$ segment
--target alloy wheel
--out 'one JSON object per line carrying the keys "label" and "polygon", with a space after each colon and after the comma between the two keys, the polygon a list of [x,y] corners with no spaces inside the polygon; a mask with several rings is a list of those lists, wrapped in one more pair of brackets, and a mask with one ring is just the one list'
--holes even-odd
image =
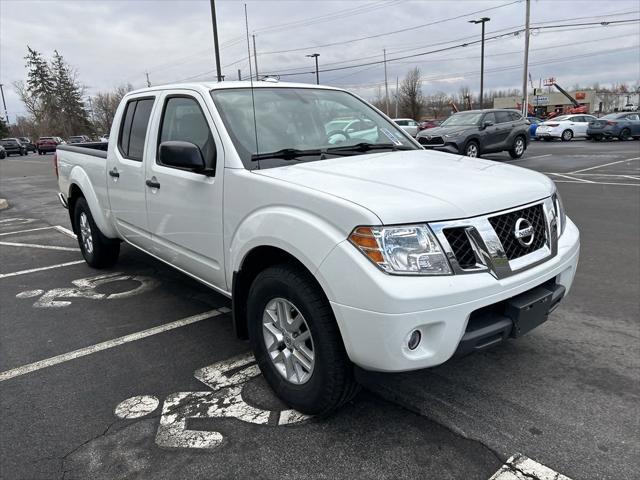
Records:
{"label": "alloy wheel", "polygon": [[87,216],[85,212],[81,212],[79,217],[80,221],[80,227],[81,239],[85,252],[89,254],[93,253],[93,240],[91,231],[91,227]]}

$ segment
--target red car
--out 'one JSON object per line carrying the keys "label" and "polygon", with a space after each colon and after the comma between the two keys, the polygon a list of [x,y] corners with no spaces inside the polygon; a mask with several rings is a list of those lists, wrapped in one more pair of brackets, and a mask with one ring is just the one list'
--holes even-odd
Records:
{"label": "red car", "polygon": [[40,137],[36,143],[36,146],[39,156],[48,152],[55,152],[57,147],[60,142],[57,141],[55,137]]}
{"label": "red car", "polygon": [[437,120],[425,120],[421,122],[420,123],[418,127],[418,131],[421,131],[426,129],[438,127],[442,122],[443,121]]}

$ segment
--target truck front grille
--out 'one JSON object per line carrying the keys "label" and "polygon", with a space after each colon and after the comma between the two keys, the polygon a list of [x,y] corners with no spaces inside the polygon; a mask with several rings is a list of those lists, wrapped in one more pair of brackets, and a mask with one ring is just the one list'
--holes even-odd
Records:
{"label": "truck front grille", "polygon": [[[535,251],[543,247],[546,243],[546,236],[545,219],[542,205],[539,204],[520,210],[513,211],[505,214],[492,217],[488,219],[495,231],[502,245],[506,255],[509,260],[515,259]],[[515,235],[516,227],[516,223],[521,218],[525,220],[525,225],[531,225],[533,228],[533,238],[530,245],[525,245],[518,240]]]}
{"label": "truck front grille", "polygon": [[476,263],[476,257],[469,239],[467,235],[465,227],[461,227],[457,228],[450,228],[443,230],[444,235],[448,242],[461,269],[469,269],[475,267]]}
{"label": "truck front grille", "polygon": [[432,137],[428,136],[422,136],[418,138],[419,143],[423,145],[430,146],[440,146],[444,145],[444,142],[442,137],[440,136],[436,136]]}

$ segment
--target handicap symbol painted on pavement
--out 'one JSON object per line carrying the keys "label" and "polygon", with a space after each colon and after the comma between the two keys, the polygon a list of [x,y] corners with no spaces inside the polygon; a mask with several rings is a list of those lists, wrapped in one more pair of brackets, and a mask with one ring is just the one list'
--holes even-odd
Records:
{"label": "handicap symbol painted on pavement", "polygon": [[[126,298],[146,292],[158,286],[160,282],[153,278],[140,275],[130,275],[117,272],[113,272],[75,280],[71,282],[74,286],[69,288],[57,288],[46,291],[40,289],[23,291],[17,294],[16,298],[22,299],[39,297],[33,305],[36,308],[57,308],[70,306],[72,302],[67,299],[76,298],[92,299],[96,300],[107,299],[109,300]],[[123,281],[131,281],[138,284],[135,287],[128,290],[110,294],[97,292],[98,287]]]}
{"label": "handicap symbol painted on pavement", "polygon": [[[187,428],[187,422],[191,419],[234,418],[247,423],[276,427],[300,423],[311,418],[294,410],[271,411],[249,405],[242,397],[243,388],[249,380],[259,375],[260,371],[252,354],[248,353],[194,371],[195,377],[212,390],[193,392],[179,392],[171,394],[165,399],[155,440],[159,447],[176,448],[213,449],[223,442],[223,435],[218,431],[191,430]],[[122,419],[139,418],[152,413],[159,405],[157,398],[149,395],[141,395],[124,400],[115,408],[115,415]]]}

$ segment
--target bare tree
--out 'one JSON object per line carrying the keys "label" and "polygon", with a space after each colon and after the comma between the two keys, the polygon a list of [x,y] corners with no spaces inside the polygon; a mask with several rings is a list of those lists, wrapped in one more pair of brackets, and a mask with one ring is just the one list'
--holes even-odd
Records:
{"label": "bare tree", "polygon": [[400,86],[399,92],[398,92],[401,115],[419,120],[425,107],[424,97],[422,93],[422,86],[421,73],[419,68],[415,67],[407,73]]}
{"label": "bare tree", "polygon": [[119,86],[110,92],[98,92],[92,99],[92,104],[94,124],[95,129],[99,134],[104,134],[109,132],[118,106],[125,94],[133,90],[132,84],[127,84]]}

